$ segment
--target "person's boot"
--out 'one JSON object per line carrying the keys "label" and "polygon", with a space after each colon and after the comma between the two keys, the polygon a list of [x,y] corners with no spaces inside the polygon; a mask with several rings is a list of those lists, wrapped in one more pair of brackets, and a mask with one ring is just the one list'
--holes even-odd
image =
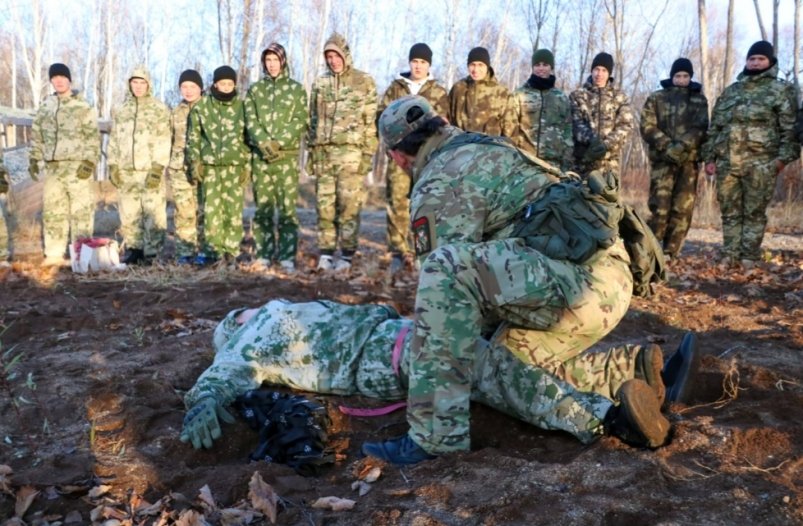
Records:
{"label": "person's boot", "polygon": [[676,352],[667,359],[661,373],[663,381],[666,386],[666,398],[668,402],[687,403],[691,397],[695,377],[699,368],[700,357],[697,338],[694,333],[690,332],[685,334]]}
{"label": "person's boot", "polygon": [[145,259],[145,255],[143,249],[133,248],[129,248],[131,249],[126,249],[124,255],[122,263],[124,263],[127,265],[135,265],[143,263]]}
{"label": "person's boot", "polygon": [[409,435],[403,435],[403,436],[379,442],[367,442],[362,445],[361,451],[364,455],[373,457],[397,465],[406,465],[415,464],[424,460],[429,460],[437,457],[429,454],[409,437]]}
{"label": "person's boot", "polygon": [[661,413],[661,406],[652,388],[645,381],[634,379],[626,382],[622,385],[617,394],[619,405],[612,406],[606,415],[603,423],[605,434],[615,436],[627,444],[638,447],[659,448],[667,442],[671,428],[671,424]]}
{"label": "person's boot", "polygon": [[662,376],[662,370],[664,366],[664,359],[662,349],[657,345],[652,344],[642,347],[636,357],[634,378],[645,381],[653,390],[661,405],[663,405],[666,395],[666,388]]}

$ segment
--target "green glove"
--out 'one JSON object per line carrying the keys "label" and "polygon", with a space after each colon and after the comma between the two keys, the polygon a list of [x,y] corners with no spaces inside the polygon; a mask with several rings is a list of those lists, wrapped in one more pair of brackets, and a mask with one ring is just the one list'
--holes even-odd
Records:
{"label": "green glove", "polygon": [[212,397],[205,397],[198,401],[187,413],[184,419],[183,426],[180,436],[180,441],[185,443],[190,442],[195,449],[199,449],[203,446],[208,449],[212,447],[213,441],[221,437],[222,433],[218,418],[227,423],[235,423],[235,418],[227,411]]}
{"label": "green glove", "polygon": [[677,142],[673,142],[666,150],[664,153],[664,157],[670,162],[678,165],[683,164],[686,160],[687,155],[685,151],[685,146],[681,143]]}
{"label": "green glove", "polygon": [[0,163],[0,194],[4,194],[8,192],[9,186],[7,178],[8,172],[4,165]]}
{"label": "green glove", "polygon": [[363,175],[373,170],[373,154],[365,152],[362,155],[361,162],[359,168],[359,173]]}
{"label": "green glove", "polygon": [[239,176],[239,181],[241,186],[247,186],[251,181],[251,170],[250,166],[246,165],[242,169]]}
{"label": "green glove", "polygon": [[160,187],[163,174],[164,170],[163,166],[157,163],[152,163],[152,165],[146,176],[145,183],[146,188],[152,190],[157,189]]}
{"label": "green glove", "polygon": [[582,159],[585,164],[590,164],[603,158],[607,152],[607,148],[602,140],[595,136],[590,142],[586,149]]}
{"label": "green glove", "polygon": [[280,144],[276,141],[268,141],[261,143],[258,147],[264,159],[269,162],[273,161],[280,157]]}
{"label": "green glove", "polygon": [[95,164],[87,160],[83,160],[79,165],[76,173],[76,177],[81,180],[85,180],[91,178],[94,174],[95,168]]}
{"label": "green glove", "polygon": [[204,178],[203,165],[200,161],[195,161],[190,163],[187,169],[188,180],[193,184],[197,184],[203,181]]}
{"label": "green glove", "polygon": [[28,170],[30,178],[34,181],[39,181],[39,165],[38,161],[30,160]]}
{"label": "green glove", "polygon": [[121,183],[121,178],[119,168],[117,165],[111,164],[109,166],[109,180],[114,187],[119,187]]}

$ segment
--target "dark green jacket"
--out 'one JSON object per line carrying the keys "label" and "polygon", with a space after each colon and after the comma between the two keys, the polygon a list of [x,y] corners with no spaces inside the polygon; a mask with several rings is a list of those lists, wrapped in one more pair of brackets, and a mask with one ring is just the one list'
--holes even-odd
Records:
{"label": "dark green jacket", "polygon": [[694,162],[700,160],[700,148],[708,128],[708,102],[699,83],[691,82],[688,87],[679,87],[674,85],[671,79],[666,79],[661,82],[663,89],[653,92],[646,101],[642,111],[640,129],[642,137],[647,143],[651,162],[666,162],[664,154],[670,145],[679,143],[684,146],[683,153],[686,160]]}

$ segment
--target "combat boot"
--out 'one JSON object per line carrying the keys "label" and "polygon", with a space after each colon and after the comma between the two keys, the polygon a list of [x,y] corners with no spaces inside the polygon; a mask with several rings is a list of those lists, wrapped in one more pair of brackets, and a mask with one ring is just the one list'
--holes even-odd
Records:
{"label": "combat boot", "polygon": [[128,265],[132,265],[143,264],[145,261],[145,255],[143,249],[134,248],[130,248],[125,250],[122,263]]}
{"label": "combat boot", "polygon": [[634,378],[645,381],[653,390],[661,405],[663,405],[666,395],[666,388],[662,376],[662,370],[664,366],[664,360],[662,350],[658,345],[652,344],[643,347],[636,356]]}
{"label": "combat boot", "polygon": [[662,371],[662,378],[667,390],[667,401],[671,403],[689,403],[693,390],[695,377],[699,368],[700,358],[697,339],[693,331],[685,334],[676,352],[667,359]]}
{"label": "combat boot", "polygon": [[667,442],[671,426],[669,422],[661,413],[661,406],[652,388],[645,381],[634,379],[626,382],[622,385],[617,394],[619,405],[612,406],[606,415],[603,423],[605,434],[615,436],[627,444],[637,447],[658,448]]}

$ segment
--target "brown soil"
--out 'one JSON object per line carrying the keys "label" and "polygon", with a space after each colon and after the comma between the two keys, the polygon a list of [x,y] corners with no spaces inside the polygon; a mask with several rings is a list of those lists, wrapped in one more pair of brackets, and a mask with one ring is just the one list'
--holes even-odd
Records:
{"label": "brown soil", "polygon": [[[324,297],[348,303],[389,302],[409,316],[414,300],[414,277],[392,284],[386,278],[387,259],[382,253],[382,218],[367,219],[363,258],[350,278],[315,275],[311,255],[296,276],[216,269],[144,268],[121,274],[85,277],[18,263],[11,270],[0,269],[0,324],[8,327],[1,337],[7,389],[0,392],[0,519],[13,517],[18,502],[27,524],[103,524],[173,524],[204,524],[241,524],[258,499],[249,497],[249,482],[257,471],[279,496],[278,525],[481,525],[800,524],[803,520],[803,267],[800,250],[776,252],[770,270],[734,271],[714,267],[715,245],[696,241],[672,267],[673,277],[651,300],[635,300],[626,318],[602,344],[651,340],[673,350],[685,330],[697,331],[705,354],[692,405],[670,407],[675,439],[657,452],[631,448],[610,437],[586,447],[569,435],[543,431],[477,405],[472,410],[472,452],[447,456],[406,469],[381,465],[381,476],[363,497],[351,487],[370,462],[357,458],[363,440],[398,435],[405,431],[404,413],[373,419],[340,416],[335,407],[344,399],[322,396],[332,416],[331,442],[339,460],[317,477],[303,478],[286,466],[247,462],[247,455],[256,445],[256,436],[242,421],[224,428],[224,437],[212,451],[197,451],[177,440],[184,413],[181,397],[212,360],[211,330],[231,308],[257,305],[278,297],[302,301]],[[356,500],[351,511],[313,510],[311,503],[324,495]],[[311,252],[311,233],[306,230],[302,249]],[[369,400],[348,400],[350,405],[371,405]],[[199,499],[199,490],[207,484],[209,492]],[[251,524],[270,523],[256,515]],[[237,512],[242,522],[226,522]],[[5,476],[2,464],[14,472]]]}

